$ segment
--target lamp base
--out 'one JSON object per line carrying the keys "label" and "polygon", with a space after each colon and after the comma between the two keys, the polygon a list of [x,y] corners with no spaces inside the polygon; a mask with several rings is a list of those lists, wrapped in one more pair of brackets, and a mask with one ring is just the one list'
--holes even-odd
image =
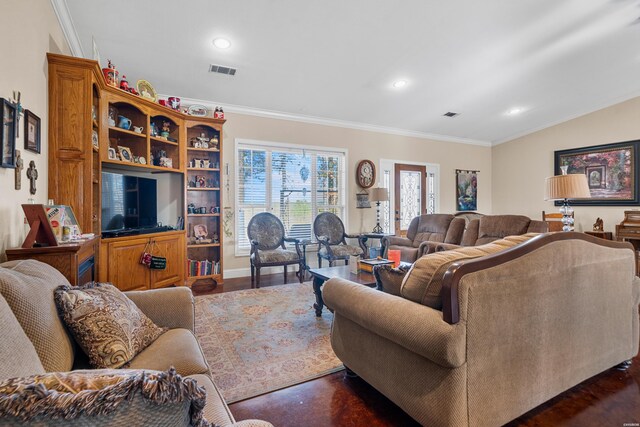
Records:
{"label": "lamp base", "polygon": [[383,232],[383,228],[379,225],[381,224],[377,223],[372,232],[373,233],[378,234],[382,234]]}
{"label": "lamp base", "polygon": [[563,216],[561,220],[563,224],[563,231],[574,231],[574,225],[573,208],[571,208],[569,204],[568,199],[563,199],[563,204],[561,208],[560,207],[560,212]]}

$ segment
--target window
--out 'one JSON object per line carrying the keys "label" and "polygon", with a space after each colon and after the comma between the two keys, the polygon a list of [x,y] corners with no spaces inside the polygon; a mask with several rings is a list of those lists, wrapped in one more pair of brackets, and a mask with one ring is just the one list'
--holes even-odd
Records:
{"label": "window", "polygon": [[336,150],[324,150],[320,148],[237,140],[236,149],[237,166],[236,171],[236,255],[247,255],[250,251],[250,245],[246,233],[247,226],[251,218],[258,213],[268,211],[279,217],[283,223],[288,236],[300,238],[311,238],[313,221],[319,212],[331,211],[344,220],[345,216],[345,152]]}

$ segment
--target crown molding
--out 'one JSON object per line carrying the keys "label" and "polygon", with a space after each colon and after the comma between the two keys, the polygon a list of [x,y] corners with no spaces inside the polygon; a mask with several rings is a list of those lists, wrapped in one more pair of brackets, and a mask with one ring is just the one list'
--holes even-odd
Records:
{"label": "crown molding", "polygon": [[[196,104],[201,104],[212,110],[217,106],[221,106],[227,112],[274,119],[292,121],[336,127],[366,131],[431,140],[483,146],[491,147],[491,143],[487,141],[478,140],[427,133],[395,128],[341,120],[289,113],[236,105],[217,103],[205,100],[181,97],[181,103],[185,105]],[[158,98],[166,98],[170,95],[159,94]]]}
{"label": "crown molding", "polygon": [[51,0],[51,3],[59,22],[66,40],[73,56],[84,58],[83,50],[76,30],[67,5],[66,0]]}

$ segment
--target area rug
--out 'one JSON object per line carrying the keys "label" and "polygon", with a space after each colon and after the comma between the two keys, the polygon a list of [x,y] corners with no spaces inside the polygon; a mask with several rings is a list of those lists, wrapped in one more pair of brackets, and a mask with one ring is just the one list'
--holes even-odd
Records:
{"label": "area rug", "polygon": [[343,365],[332,351],[329,339],[332,315],[326,308],[321,318],[315,316],[313,305],[315,300],[311,283],[285,285],[196,297],[196,333],[212,371],[213,379],[228,403],[234,402],[293,385],[343,369]]}

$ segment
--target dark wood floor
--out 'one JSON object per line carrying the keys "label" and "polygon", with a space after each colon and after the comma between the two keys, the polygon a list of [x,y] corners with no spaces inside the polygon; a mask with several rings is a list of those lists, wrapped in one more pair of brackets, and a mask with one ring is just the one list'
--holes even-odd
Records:
{"label": "dark wood floor", "polygon": [[[253,418],[266,420],[279,427],[292,426],[418,426],[416,422],[385,397],[359,378],[347,378],[342,371],[318,379],[229,405],[237,420]],[[554,426],[581,427],[620,426],[640,426],[640,357],[635,357],[631,368],[626,371],[611,369],[582,383],[509,423],[508,427],[525,426],[529,427]],[[250,288],[249,278],[226,279],[223,289],[212,290],[208,289],[194,290],[196,294],[224,292]],[[276,286],[284,283],[282,274],[261,277],[261,287]],[[296,283],[297,279],[291,273],[288,283]]]}

